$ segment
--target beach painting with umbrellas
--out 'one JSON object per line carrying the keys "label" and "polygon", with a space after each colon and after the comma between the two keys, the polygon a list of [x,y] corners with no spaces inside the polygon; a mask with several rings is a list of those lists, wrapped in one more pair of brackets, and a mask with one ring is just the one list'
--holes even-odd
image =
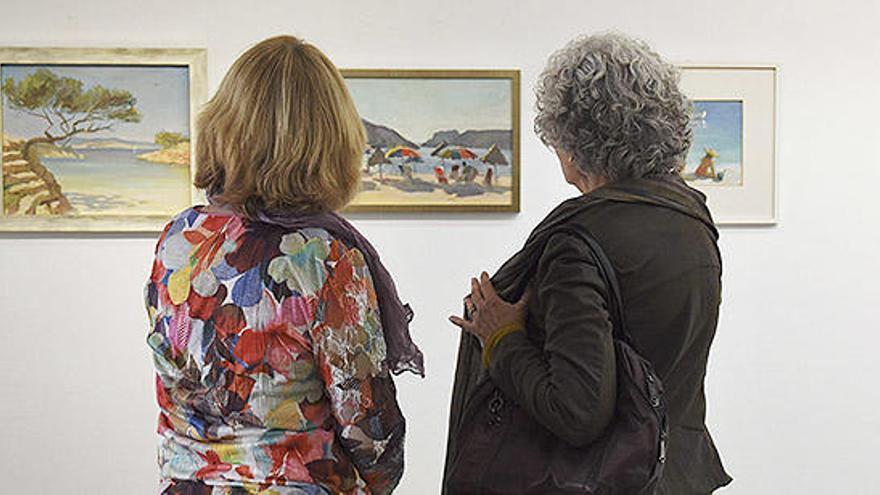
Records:
{"label": "beach painting with umbrellas", "polygon": [[519,211],[519,71],[471,70],[465,71],[439,70],[343,70],[343,74],[364,124],[367,136],[367,146],[364,151],[360,190],[348,211]]}

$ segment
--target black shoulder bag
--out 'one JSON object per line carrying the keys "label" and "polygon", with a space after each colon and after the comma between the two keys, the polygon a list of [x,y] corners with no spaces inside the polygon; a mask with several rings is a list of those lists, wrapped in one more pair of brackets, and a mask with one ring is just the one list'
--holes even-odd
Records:
{"label": "black shoulder bag", "polygon": [[466,414],[458,437],[461,450],[447,479],[446,492],[451,495],[568,494],[615,495],[647,495],[655,492],[665,461],[667,430],[666,407],[661,383],[650,363],[637,352],[626,325],[620,291],[613,267],[597,242],[583,231],[567,228],[563,230],[582,239],[597,262],[598,268],[608,290],[607,300],[612,318],[617,378],[617,395],[615,413],[609,425],[597,441],[585,447],[577,448],[567,445],[538,423],[496,389],[477,401],[483,403],[469,410],[474,414]]}

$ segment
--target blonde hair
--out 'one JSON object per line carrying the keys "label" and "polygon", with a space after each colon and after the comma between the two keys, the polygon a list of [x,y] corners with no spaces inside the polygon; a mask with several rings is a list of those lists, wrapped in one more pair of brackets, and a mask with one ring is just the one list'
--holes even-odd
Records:
{"label": "blonde hair", "polygon": [[243,214],[253,217],[258,210],[290,210],[301,213],[315,213],[343,208],[356,193],[360,179],[360,163],[365,146],[365,131],[343,79],[337,68],[319,49],[292,36],[278,36],[263,41],[249,49],[234,62],[217,91],[198,116],[195,186],[206,190],[214,201],[228,205]]}

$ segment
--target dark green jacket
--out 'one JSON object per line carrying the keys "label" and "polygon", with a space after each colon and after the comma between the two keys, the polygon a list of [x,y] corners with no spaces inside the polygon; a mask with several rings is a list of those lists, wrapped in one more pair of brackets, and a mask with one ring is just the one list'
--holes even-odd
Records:
{"label": "dark green jacket", "polygon": [[[721,292],[721,262],[716,242],[718,235],[702,194],[686,186],[677,176],[660,179],[640,179],[615,183],[561,204],[536,228],[531,237],[548,232],[529,283],[533,290],[528,309],[525,331],[505,336],[492,351],[489,370],[483,368],[479,343],[472,337],[462,334],[451,407],[446,473],[457,452],[456,432],[461,428],[463,408],[490,382],[562,441],[575,446],[587,446],[601,434],[614,413],[616,393],[615,363],[609,316],[606,309],[604,284],[582,241],[569,234],[551,230],[562,225],[586,231],[599,242],[613,264],[620,284],[628,326],[640,353],[651,362],[663,382],[669,409],[670,435],[667,463],[658,493],[673,495],[707,494],[732,480],[725,472],[705,424],[704,379],[709,350],[716,328]],[[502,279],[511,267],[536,264],[516,257],[535,256],[526,249],[511,259],[493,280]]]}

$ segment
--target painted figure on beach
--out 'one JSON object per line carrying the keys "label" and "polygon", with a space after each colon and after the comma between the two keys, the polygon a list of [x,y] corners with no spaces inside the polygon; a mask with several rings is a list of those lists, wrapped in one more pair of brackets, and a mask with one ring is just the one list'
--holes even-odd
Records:
{"label": "painted figure on beach", "polygon": [[742,125],[743,107],[741,101],[708,101],[698,100],[694,102],[694,117],[692,125],[694,138],[692,147],[687,158],[687,164],[682,174],[686,180],[696,185],[741,186],[743,173],[742,146]]}
{"label": "painted figure on beach", "polygon": [[695,177],[701,179],[710,179],[717,182],[723,181],[724,171],[720,172],[716,170],[714,159],[718,157],[717,152],[710,148],[705,148],[705,154],[694,173]]}
{"label": "painted figure on beach", "polygon": [[58,216],[168,215],[190,205],[189,81],[187,67],[173,67],[3,64],[0,68],[3,102],[3,182],[4,214]]}
{"label": "painted figure on beach", "polygon": [[366,153],[361,188],[353,203],[354,207],[389,206],[478,205],[501,206],[512,204],[513,168],[513,121],[511,112],[512,88],[510,79],[346,77],[346,81],[365,126],[369,145],[374,151]]}

